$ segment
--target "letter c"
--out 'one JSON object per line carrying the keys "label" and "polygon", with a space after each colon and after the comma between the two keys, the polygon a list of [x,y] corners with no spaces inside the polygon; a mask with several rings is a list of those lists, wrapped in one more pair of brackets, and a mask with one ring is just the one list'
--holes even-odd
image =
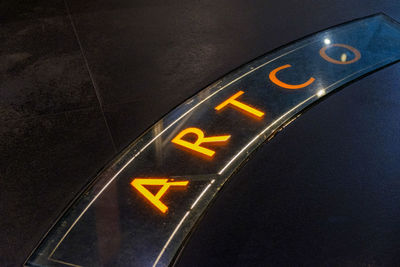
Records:
{"label": "letter c", "polygon": [[286,64],[271,71],[269,75],[269,79],[275,84],[281,87],[288,89],[298,89],[303,88],[309,85],[315,81],[316,80],[312,77],[306,82],[302,84],[294,85],[284,83],[277,78],[276,75],[277,72],[283,69],[291,67],[291,65],[290,64]]}

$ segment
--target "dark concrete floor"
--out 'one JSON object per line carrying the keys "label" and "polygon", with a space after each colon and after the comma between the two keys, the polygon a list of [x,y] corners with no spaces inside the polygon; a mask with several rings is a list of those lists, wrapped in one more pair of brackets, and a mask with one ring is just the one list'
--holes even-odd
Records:
{"label": "dark concrete floor", "polygon": [[254,1],[251,5],[246,1],[186,1],[64,0],[3,0],[0,4],[0,167],[0,265],[20,265],[66,206],[112,157],[171,109],[199,90],[236,67],[270,50],[314,32],[355,18],[383,11],[400,21],[400,2],[391,0],[379,1],[342,0],[338,1]]}

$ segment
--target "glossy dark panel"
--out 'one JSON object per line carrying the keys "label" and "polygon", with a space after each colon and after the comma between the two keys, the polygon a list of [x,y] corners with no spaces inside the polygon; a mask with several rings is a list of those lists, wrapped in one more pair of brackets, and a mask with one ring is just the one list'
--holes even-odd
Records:
{"label": "glossy dark panel", "polygon": [[121,150],[132,142],[135,138],[139,136],[147,129],[151,126],[145,122],[151,121],[155,122],[159,120],[163,114],[160,114],[157,108],[151,109],[145,109],[145,106],[151,101],[148,99],[138,99],[137,101],[126,103],[110,105],[104,107],[104,114],[109,124],[110,130],[118,150]]}
{"label": "glossy dark panel", "polygon": [[[70,4],[74,21],[95,80],[98,85],[102,99],[104,105],[108,104],[130,102],[146,98],[149,104],[154,100],[162,99],[161,103],[151,106],[144,105],[143,112],[149,112],[149,108],[156,108],[160,113],[164,114],[188,97],[218,78],[227,72],[207,73],[211,63],[213,69],[220,68],[222,61],[214,60],[217,56],[216,52],[224,50],[226,36],[220,36],[215,40],[211,41],[215,36],[199,36],[195,25],[191,27],[182,27],[182,24],[191,24],[195,21],[194,12],[198,7],[193,3],[177,2],[165,3],[160,1],[154,5],[137,5],[132,2],[126,8],[117,8],[110,2],[103,9],[94,8],[92,12],[81,12],[81,1]],[[204,31],[218,33],[208,17],[199,18],[206,23]],[[237,66],[245,62],[230,62]]]}
{"label": "glossy dark panel", "polygon": [[398,86],[398,76],[400,65],[396,64],[361,80],[328,98],[308,111],[288,126],[259,150],[225,187],[195,230],[181,256],[177,266],[398,266],[400,262],[400,227],[400,170],[399,166],[400,156],[400,120],[400,93]]}
{"label": "glossy dark panel", "polygon": [[68,17],[62,16],[57,16],[28,20],[24,20],[2,24],[0,28],[0,111],[1,120],[18,119],[52,113],[57,113],[65,111],[90,107],[98,107],[98,103],[93,86],[84,63],[81,53]]}
{"label": "glossy dark panel", "polygon": [[49,17],[66,15],[65,5],[63,0],[54,0],[50,1],[44,0],[2,0],[0,3],[0,22],[1,24],[19,20],[26,20],[42,18]]}
{"label": "glossy dark panel", "polygon": [[0,199],[0,212],[1,216],[0,225],[0,239],[4,241],[0,246],[0,264],[20,265],[49,228],[60,213],[79,191],[113,155],[113,150],[103,118],[99,110],[85,110],[56,115],[44,116],[37,118],[3,122],[0,123],[0,177],[1,190]]}
{"label": "glossy dark panel", "polygon": [[[132,109],[123,104],[119,109],[117,104],[109,108],[114,115],[108,117],[110,125],[114,125],[112,131],[117,140],[122,136],[127,140],[132,140],[139,136],[138,132],[127,130],[131,127],[131,122],[143,114],[160,114],[153,116],[144,115],[140,120],[140,124],[150,126],[159,118],[190,96],[230,71],[266,52],[311,33],[360,17],[383,11],[400,21],[400,4],[397,0],[371,1],[343,0],[316,1],[312,0],[300,1],[295,0],[277,1],[253,1],[249,3],[245,1],[163,1],[93,0],[87,1],[67,0],[80,39],[95,81],[98,86],[103,105],[141,101],[141,104]],[[129,141],[121,141],[125,144]]]}
{"label": "glossy dark panel", "polygon": [[[81,195],[59,220],[27,262],[28,266],[49,266],[72,265],[164,266],[169,264],[201,214],[226,181],[257,147],[305,108],[341,86],[377,69],[400,59],[400,25],[384,15],[375,15],[338,26],[308,37],[259,58],[220,79],[180,105],[160,120],[116,158],[96,179],[94,183]],[[297,83],[308,78],[309,82],[303,85]],[[229,102],[233,98],[240,98],[239,102]],[[242,103],[251,103],[257,110]],[[297,86],[282,83],[279,79],[283,80]],[[284,68],[288,70],[277,71]]]}
{"label": "glossy dark panel", "polygon": [[[153,1],[152,4],[143,5],[130,1],[101,1],[100,5],[96,0],[92,2],[68,0],[70,8],[88,60],[101,93],[104,104],[117,103],[135,100],[144,96],[151,96],[156,99],[165,99],[158,108],[165,113],[173,107],[171,101],[181,102],[204,86],[238,66],[265,52],[316,31],[349,20],[381,11],[385,11],[395,18],[399,16],[400,6],[396,1],[382,1],[379,6],[372,2],[365,2],[360,6],[357,1],[307,1],[300,4],[296,1],[254,2],[250,5],[246,2],[233,1],[187,2],[169,2]],[[315,12],[315,16],[307,16],[311,9]],[[181,88],[184,80],[185,86]]]}
{"label": "glossy dark panel", "polygon": [[0,266],[20,266],[65,207],[112,156],[115,152],[90,78],[63,1],[7,1],[0,2],[0,177],[0,241]]}
{"label": "glossy dark panel", "polygon": [[[382,11],[399,20],[400,9],[398,0],[370,1],[297,1],[293,0],[246,2],[230,1],[186,2],[108,0],[78,1],[67,1],[71,8],[76,26],[86,54],[90,57],[89,63],[104,95],[105,102],[117,104],[106,108],[112,115],[107,114],[111,130],[121,146],[137,137],[140,131],[135,125],[143,125],[141,129],[145,129],[184,99],[234,68],[270,50],[315,31],[358,17]],[[63,1],[55,0],[2,0],[0,4],[1,52],[0,69],[8,71],[8,66],[25,65],[33,58],[24,53],[40,55],[40,64],[31,66],[23,75],[13,71],[7,78],[16,83],[24,80],[25,93],[15,98],[14,89],[1,96],[1,115],[9,119],[27,117],[33,122],[32,116],[40,115],[78,108],[92,106],[89,88],[77,89],[76,84],[86,84],[89,79],[84,77],[86,70],[78,65],[78,53],[77,44],[71,46],[72,27],[68,30],[67,21],[52,18],[66,13]],[[8,261],[0,260],[0,266],[21,264],[28,255],[29,245],[32,250],[40,237],[35,228],[25,233],[23,238],[17,237],[19,230],[35,223],[24,220],[22,224],[19,213],[12,216],[19,227],[7,228],[7,235],[1,240],[15,240],[1,246],[0,257],[12,259]],[[44,171],[50,168],[46,160],[46,155],[39,152],[41,147],[53,144],[51,138],[25,147],[26,151],[12,148],[19,143],[2,143],[10,152],[15,151],[16,156],[37,151],[37,158],[31,160],[38,163],[37,167]],[[150,95],[149,99],[141,97],[137,107],[131,109],[127,104],[118,109],[118,103],[132,103],[131,93],[136,101],[140,95]],[[2,184],[2,188],[12,188],[16,191],[24,188],[17,183],[19,179],[7,179],[7,186]],[[53,183],[64,183],[63,172],[59,171],[47,179]],[[57,56],[50,60],[42,55],[47,53],[52,55],[52,51],[60,51],[68,56],[64,59]],[[67,92],[47,91],[51,83],[64,88]],[[92,128],[93,139],[99,134],[102,139],[98,142],[108,142],[103,132],[97,133],[97,128]],[[37,212],[43,215],[42,206],[32,204],[30,213]],[[18,42],[10,41],[17,32],[19,36],[25,32],[31,32],[28,37],[18,37]],[[63,72],[53,72],[50,61],[63,68]],[[76,188],[59,187],[72,194],[80,189],[80,184]],[[30,78],[36,65],[41,70],[36,77]],[[63,160],[63,151],[58,151],[54,161]],[[44,206],[50,218],[55,218],[59,210],[52,213]],[[52,78],[45,73],[42,81],[43,68],[52,72]],[[54,24],[60,25],[60,30],[65,36],[56,32]],[[99,159],[98,166],[106,164],[108,159]],[[75,170],[85,172],[88,166],[81,166]],[[40,86],[36,88],[25,85],[37,82]],[[70,92],[66,82],[75,83]],[[152,115],[139,120],[143,113]],[[43,87],[47,89],[40,93],[38,88]],[[39,30],[43,23],[45,33]],[[33,48],[26,52],[24,46]],[[67,80],[56,75],[66,75]],[[78,77],[77,83],[70,77]],[[6,122],[7,128],[14,122]],[[82,102],[77,102],[77,94]],[[181,81],[185,83],[184,87],[180,86]],[[131,92],[140,90],[149,92]],[[35,179],[40,179],[40,172]],[[47,194],[54,192],[47,189]],[[31,41],[36,38],[34,46]],[[31,232],[37,236],[33,239]],[[5,79],[2,75],[0,83]],[[83,156],[77,152],[78,158]],[[70,125],[64,120],[65,126]],[[43,101],[40,105],[34,104]]]}

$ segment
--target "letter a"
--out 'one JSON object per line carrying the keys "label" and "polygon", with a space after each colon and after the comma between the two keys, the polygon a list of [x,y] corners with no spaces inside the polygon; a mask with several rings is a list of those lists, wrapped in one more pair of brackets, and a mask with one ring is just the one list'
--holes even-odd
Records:
{"label": "letter a", "polygon": [[[137,190],[156,207],[162,212],[165,213],[168,209],[168,208],[165,204],[160,201],[160,198],[163,196],[170,186],[185,186],[187,185],[189,181],[168,182],[168,179],[152,178],[135,178],[131,183],[132,186]],[[150,186],[158,185],[162,186],[155,196],[149,190],[144,187],[144,185],[152,185]]]}

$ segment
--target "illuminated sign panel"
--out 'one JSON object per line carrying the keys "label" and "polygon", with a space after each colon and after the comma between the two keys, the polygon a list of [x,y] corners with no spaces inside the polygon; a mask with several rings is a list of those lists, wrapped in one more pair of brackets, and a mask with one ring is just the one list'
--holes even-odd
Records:
{"label": "illuminated sign panel", "polygon": [[327,30],[298,41],[254,61],[226,76],[214,84],[206,88],[171,112],[137,140],[100,175],[93,184],[60,219],[28,261],[26,265],[81,266],[113,265],[118,266],[164,266],[170,263],[194,224],[223,184],[250,153],[281,127],[308,106],[325,95],[359,77],[400,59],[400,26],[384,15],[375,15]]}

